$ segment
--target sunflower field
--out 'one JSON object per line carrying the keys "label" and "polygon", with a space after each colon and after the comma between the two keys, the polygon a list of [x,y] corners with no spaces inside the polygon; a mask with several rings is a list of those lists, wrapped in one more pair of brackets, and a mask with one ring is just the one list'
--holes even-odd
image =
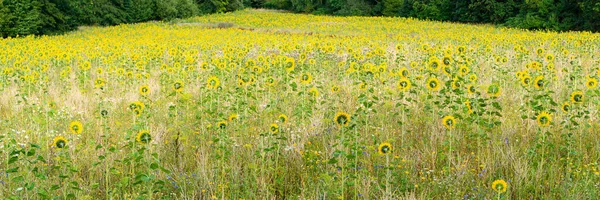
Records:
{"label": "sunflower field", "polygon": [[600,197],[600,124],[599,120],[600,98],[600,35],[586,32],[537,32],[483,25],[471,25],[386,17],[330,17],[248,9],[231,13],[209,15],[167,22],[153,22],[105,27],[86,27],[60,36],[34,36],[0,39],[0,198],[5,199],[596,199]]}

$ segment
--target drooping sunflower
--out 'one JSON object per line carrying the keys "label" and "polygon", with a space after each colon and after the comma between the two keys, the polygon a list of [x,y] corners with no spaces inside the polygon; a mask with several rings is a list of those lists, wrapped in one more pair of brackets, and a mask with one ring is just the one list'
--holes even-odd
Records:
{"label": "drooping sunflower", "polygon": [[493,190],[497,192],[498,193],[503,193],[507,191],[508,186],[505,180],[499,179],[494,181],[491,186]]}
{"label": "drooping sunflower", "polygon": [[534,79],[533,84],[534,82],[534,87],[537,89],[543,89],[545,85],[545,83],[544,76],[538,76]]}
{"label": "drooping sunflower", "polygon": [[498,97],[501,93],[501,89],[499,85],[495,84],[492,84],[488,86],[487,90],[487,94],[491,97]]}
{"label": "drooping sunflower", "polygon": [[282,123],[286,123],[288,119],[286,115],[284,114],[280,114],[278,117],[279,121]]}
{"label": "drooping sunflower", "polygon": [[150,90],[148,86],[146,85],[144,85],[140,87],[139,91],[141,95],[145,96],[149,94]]}
{"label": "drooping sunflower", "polygon": [[593,89],[597,87],[598,82],[596,78],[590,77],[589,77],[586,82],[586,87],[589,89]]}
{"label": "drooping sunflower", "polygon": [[561,110],[566,113],[568,113],[570,110],[570,106],[569,102],[564,102],[561,107]]}
{"label": "drooping sunflower", "polygon": [[212,76],[207,79],[207,83],[206,87],[210,89],[216,89],[220,86],[220,82],[219,78],[215,76]]}
{"label": "drooping sunflower", "polygon": [[429,79],[428,78],[427,84],[427,88],[432,91],[438,91],[440,89],[440,85],[441,85],[439,80],[437,78],[433,77]]}
{"label": "drooping sunflower", "polygon": [[351,120],[350,115],[348,113],[342,112],[337,112],[334,118],[334,120],[337,126],[341,127],[348,126]]}
{"label": "drooping sunflower", "polygon": [[544,112],[539,113],[537,117],[537,119],[538,125],[544,127],[550,125],[552,119],[551,115],[547,112],[543,111]]}
{"label": "drooping sunflower", "polygon": [[575,104],[579,104],[583,103],[584,99],[584,93],[580,91],[576,91],[571,94],[571,102]]}
{"label": "drooping sunflower", "polygon": [[300,78],[300,82],[303,84],[309,84],[311,82],[312,78],[311,74],[307,72],[305,72],[301,74]]}
{"label": "drooping sunflower", "polygon": [[141,130],[143,131],[139,131],[136,137],[136,141],[142,144],[148,144],[152,139],[152,138],[149,131],[147,130]]}
{"label": "drooping sunflower", "polygon": [[179,81],[175,81],[173,84],[173,88],[176,92],[180,92],[183,91],[184,85],[184,83],[183,82],[178,80]]}
{"label": "drooping sunflower", "polygon": [[273,134],[277,134],[279,131],[279,126],[276,124],[274,123],[270,125],[270,132]]}
{"label": "drooping sunflower", "polygon": [[77,121],[72,121],[69,125],[69,130],[74,134],[78,134],[82,133],[83,129],[83,126],[81,122]]}
{"label": "drooping sunflower", "polygon": [[61,149],[65,147],[66,147],[67,143],[67,139],[61,136],[58,136],[53,139],[53,141],[52,146],[57,147],[55,148]]}
{"label": "drooping sunflower", "polygon": [[456,119],[451,115],[450,115],[443,117],[442,122],[442,123],[446,128],[447,129],[454,129],[456,123]]}
{"label": "drooping sunflower", "polygon": [[409,79],[407,78],[401,78],[398,82],[397,87],[398,87],[400,91],[404,92],[409,90],[411,86],[411,83]]}
{"label": "drooping sunflower", "polygon": [[387,142],[385,142],[381,143],[378,147],[378,153],[381,155],[385,155],[391,152],[392,150],[392,146],[391,144]]}

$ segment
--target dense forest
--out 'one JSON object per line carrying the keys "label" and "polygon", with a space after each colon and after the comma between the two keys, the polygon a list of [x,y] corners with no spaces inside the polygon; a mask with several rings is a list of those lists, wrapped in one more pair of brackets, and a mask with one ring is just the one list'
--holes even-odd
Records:
{"label": "dense forest", "polygon": [[315,14],[377,16],[396,16],[445,21],[450,21],[474,23],[491,23],[527,29],[562,30],[585,30],[597,32],[600,30],[600,0],[463,0],[459,1],[449,0],[0,0],[0,36],[4,37],[35,34],[54,34],[72,30],[81,25],[115,25],[123,23],[132,23],[153,20],[168,20],[176,18],[183,18],[203,14],[233,11],[247,7],[280,9]]}

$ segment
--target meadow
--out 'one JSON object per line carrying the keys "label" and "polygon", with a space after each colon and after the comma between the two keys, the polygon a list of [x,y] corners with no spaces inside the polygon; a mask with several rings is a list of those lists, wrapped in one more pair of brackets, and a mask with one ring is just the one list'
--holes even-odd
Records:
{"label": "meadow", "polygon": [[5,199],[595,199],[600,198],[600,142],[599,101],[600,35],[586,32],[551,32],[519,30],[485,25],[472,25],[387,17],[331,17],[248,9],[231,13],[209,15],[166,22],[153,22],[105,27],[87,27],[59,36],[34,36],[0,39],[0,198]]}

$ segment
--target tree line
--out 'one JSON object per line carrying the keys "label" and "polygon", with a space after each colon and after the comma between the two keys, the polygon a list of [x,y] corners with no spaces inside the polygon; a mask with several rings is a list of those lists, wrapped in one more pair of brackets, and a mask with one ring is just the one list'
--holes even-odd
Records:
{"label": "tree line", "polygon": [[305,13],[350,16],[395,16],[444,21],[449,21],[473,23],[491,23],[520,28],[564,31],[569,30],[584,30],[596,32],[600,31],[600,0],[439,0],[0,0],[0,36],[4,37],[35,34],[56,34],[72,30],[82,25],[112,25],[141,22],[152,20],[168,20],[176,18],[184,18],[203,14],[233,11],[247,7],[280,9]]}

